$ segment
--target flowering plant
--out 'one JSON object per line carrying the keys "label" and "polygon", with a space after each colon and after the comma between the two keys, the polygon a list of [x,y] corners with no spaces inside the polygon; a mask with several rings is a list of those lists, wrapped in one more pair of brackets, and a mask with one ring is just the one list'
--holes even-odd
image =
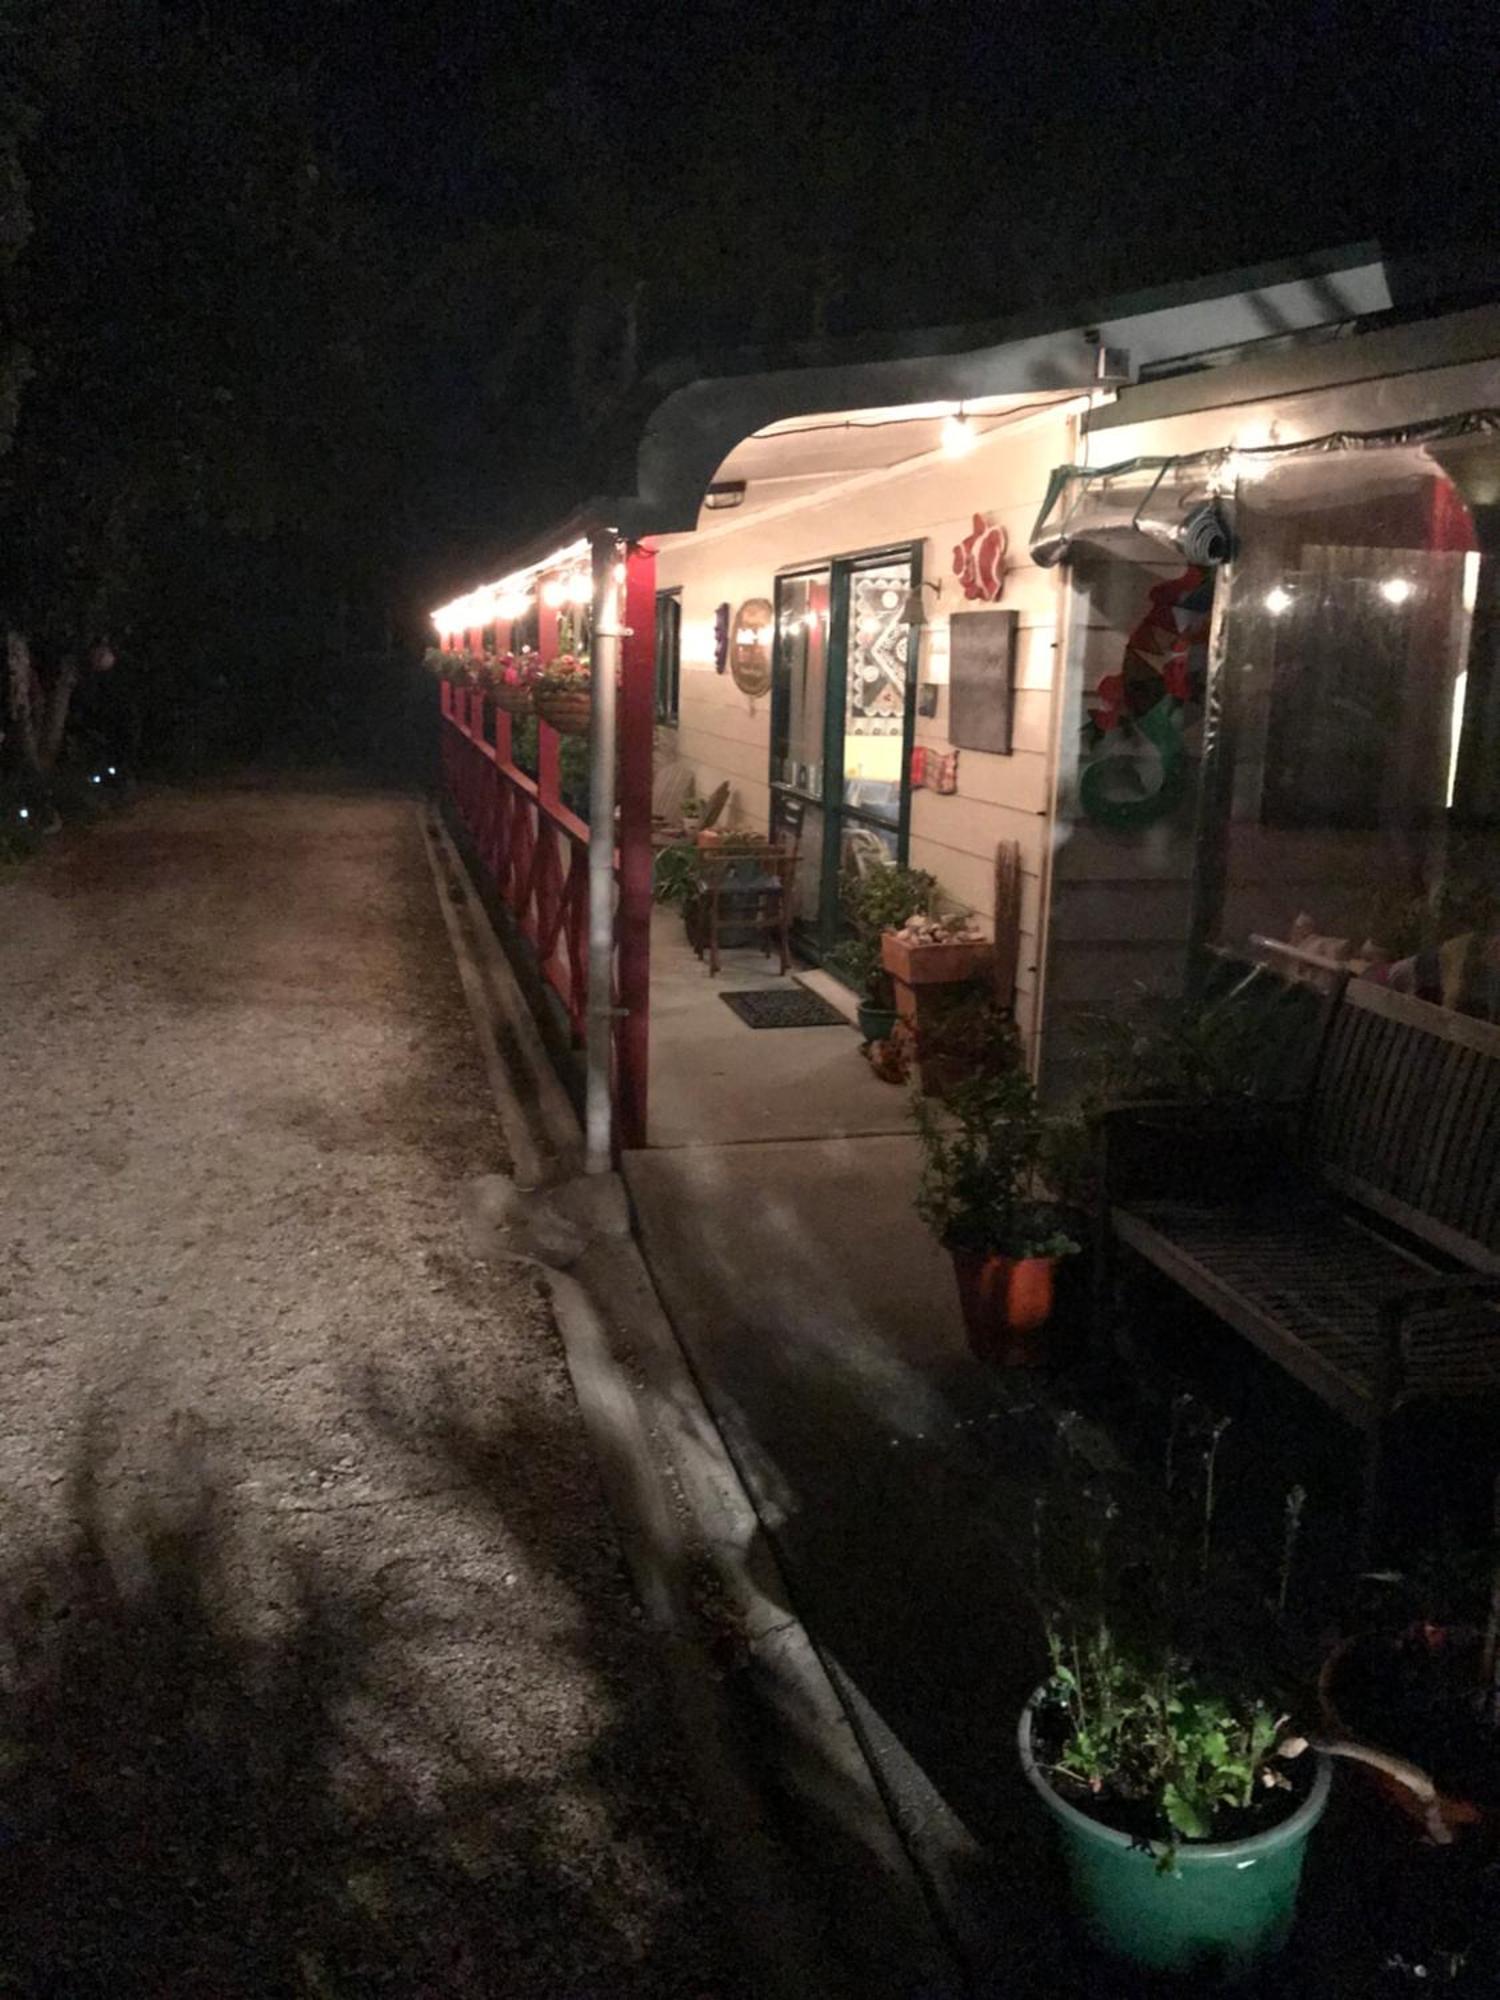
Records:
{"label": "flowering plant", "polygon": [[497,682],[509,687],[525,687],[531,685],[537,677],[538,656],[524,647],[520,654],[507,652],[496,656],[493,662],[494,676]]}
{"label": "flowering plant", "polygon": [[563,652],[538,667],[532,676],[533,684],[540,690],[549,691],[586,693],[591,691],[591,666],[588,660],[570,652]]}
{"label": "flowering plant", "polygon": [[478,681],[482,657],[465,650],[429,647],[424,656],[424,665],[437,677],[457,684],[472,683]]}

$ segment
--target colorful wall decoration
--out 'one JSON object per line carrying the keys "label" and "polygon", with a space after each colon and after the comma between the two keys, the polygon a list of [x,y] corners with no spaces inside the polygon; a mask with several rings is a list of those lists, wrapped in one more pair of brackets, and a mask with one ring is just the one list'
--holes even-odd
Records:
{"label": "colorful wall decoration", "polygon": [[1103,677],[1087,701],[1079,790],[1082,812],[1098,824],[1124,830],[1148,826],[1172,810],[1184,796],[1189,775],[1184,732],[1204,701],[1213,592],[1213,571],[1191,566],[1178,577],[1151,584],[1146,611],[1128,636],[1120,672]]}

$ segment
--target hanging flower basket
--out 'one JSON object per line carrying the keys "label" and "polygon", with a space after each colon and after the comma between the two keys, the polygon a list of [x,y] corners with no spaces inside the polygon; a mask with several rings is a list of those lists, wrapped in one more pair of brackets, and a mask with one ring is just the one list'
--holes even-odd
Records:
{"label": "hanging flower basket", "polygon": [[496,706],[514,717],[529,714],[533,706],[534,658],[504,654],[495,661],[495,674],[492,692]]}
{"label": "hanging flower basket", "polygon": [[585,737],[589,731],[592,709],[591,669],[588,662],[570,654],[560,654],[537,672],[532,684],[534,708],[538,716],[560,735]]}

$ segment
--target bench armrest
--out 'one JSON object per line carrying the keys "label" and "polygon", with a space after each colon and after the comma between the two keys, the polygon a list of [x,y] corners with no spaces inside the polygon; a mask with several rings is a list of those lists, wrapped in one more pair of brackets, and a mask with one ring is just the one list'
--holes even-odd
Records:
{"label": "bench armrest", "polygon": [[1399,1334],[1408,1320],[1425,1309],[1459,1306],[1470,1300],[1482,1303],[1488,1299],[1500,1300],[1500,1275],[1464,1273],[1460,1274],[1435,1274],[1430,1278],[1413,1278],[1382,1302],[1382,1315],[1387,1326]]}

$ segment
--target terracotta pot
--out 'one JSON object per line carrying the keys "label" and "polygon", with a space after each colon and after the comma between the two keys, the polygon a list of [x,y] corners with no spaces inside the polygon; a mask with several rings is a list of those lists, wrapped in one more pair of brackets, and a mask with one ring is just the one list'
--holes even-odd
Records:
{"label": "terracotta pot", "polygon": [[894,932],[885,932],[881,939],[882,965],[893,977],[910,986],[968,981],[989,976],[993,970],[994,946],[986,941],[915,945],[906,943]]}
{"label": "terracotta pot", "polygon": [[578,690],[538,687],[534,691],[534,706],[538,715],[560,735],[583,736],[588,735],[592,708],[592,692],[586,688]]}
{"label": "terracotta pot", "polygon": [[[1471,1800],[1433,1788],[1426,1797],[1409,1779],[1404,1781],[1393,1769],[1381,1768],[1381,1758],[1396,1767],[1409,1768],[1406,1755],[1394,1745],[1376,1745],[1360,1734],[1358,1718],[1344,1712],[1345,1682],[1350,1666],[1363,1656],[1367,1659],[1389,1643],[1378,1638],[1365,1636],[1346,1639],[1327,1657],[1319,1673],[1318,1692],[1324,1721],[1330,1736],[1356,1747],[1355,1759],[1367,1784],[1413,1822],[1425,1841],[1447,1844],[1461,1828],[1477,1824],[1486,1818],[1482,1807]],[[1363,1761],[1357,1755],[1358,1749],[1367,1753]]]}
{"label": "terracotta pot", "polygon": [[1046,1257],[1016,1259],[989,1253],[950,1251],[970,1347],[977,1357],[1006,1366],[1036,1365],[1046,1358],[1047,1347],[1041,1336],[1053,1311],[1056,1258]]}
{"label": "terracotta pot", "polygon": [[533,704],[533,691],[529,683],[515,684],[498,682],[493,691],[493,697],[497,707],[514,716],[525,715],[531,711]]}

